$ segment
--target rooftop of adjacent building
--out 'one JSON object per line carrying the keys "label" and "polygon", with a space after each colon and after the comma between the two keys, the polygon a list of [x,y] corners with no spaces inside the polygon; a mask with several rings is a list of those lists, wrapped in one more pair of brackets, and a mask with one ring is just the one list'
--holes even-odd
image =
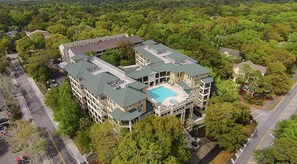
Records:
{"label": "rooftop of adjacent building", "polygon": [[241,68],[245,65],[249,65],[252,69],[256,71],[257,70],[258,70],[264,75],[266,73],[267,69],[268,68],[260,65],[257,65],[252,62],[253,61],[248,60],[249,61],[245,61],[238,64],[234,65],[233,69],[240,68]]}
{"label": "rooftop of adjacent building", "polygon": [[48,38],[52,35],[47,31],[41,30],[36,30],[32,32],[26,32],[26,34],[29,38],[30,37],[35,34],[40,33],[45,37],[43,38]]}
{"label": "rooftop of adjacent building", "polygon": [[124,33],[122,34],[115,35],[111,36],[108,36],[97,38],[85,40],[75,41],[76,42],[65,43],[59,46],[62,46],[72,51],[75,55],[84,53],[88,51],[93,51],[97,52],[104,51],[107,49],[110,49],[118,47],[123,42],[128,42],[132,44],[138,44],[142,42],[143,40],[138,36],[129,36],[128,34]]}

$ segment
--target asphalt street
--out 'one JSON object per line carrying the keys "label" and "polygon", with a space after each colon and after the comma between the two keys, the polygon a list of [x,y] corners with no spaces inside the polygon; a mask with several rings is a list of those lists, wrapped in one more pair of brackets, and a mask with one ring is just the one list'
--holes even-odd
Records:
{"label": "asphalt street", "polygon": [[258,121],[258,125],[255,134],[247,145],[243,150],[240,155],[235,162],[237,164],[244,164],[248,163],[249,164],[256,163],[256,161],[254,157],[253,156],[253,150],[262,148],[267,147],[273,144],[273,140],[274,138],[273,133],[273,129],[274,129],[277,122],[288,118],[297,111],[297,85],[295,85],[292,89],[283,99],[274,110],[270,111],[266,111],[258,112],[261,114],[257,114],[255,110],[253,114],[254,115],[260,116],[256,119]]}
{"label": "asphalt street", "polygon": [[75,159],[72,157],[69,151],[65,146],[64,142],[63,141],[59,136],[55,135],[56,128],[54,126],[52,122],[44,109],[44,107],[37,96],[34,89],[32,89],[32,87],[27,78],[27,76],[23,71],[21,67],[16,59],[16,54],[8,56],[12,59],[11,61],[13,66],[12,71],[16,80],[16,82],[20,85],[20,89],[22,93],[27,104],[27,106],[31,114],[35,126],[42,128],[45,130],[46,137],[49,143],[47,153],[50,158],[51,163],[58,164],[72,164],[76,163]]}

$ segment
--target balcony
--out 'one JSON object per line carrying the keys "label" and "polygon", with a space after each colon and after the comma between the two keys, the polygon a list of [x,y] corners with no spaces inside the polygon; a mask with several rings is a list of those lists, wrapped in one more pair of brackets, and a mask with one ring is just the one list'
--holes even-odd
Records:
{"label": "balcony", "polygon": [[189,95],[189,97],[185,100],[177,104],[171,105],[169,106],[161,105],[154,108],[155,112],[155,113],[159,114],[163,114],[169,112],[169,111],[171,112],[175,111],[173,110],[181,107],[186,106],[186,104],[193,101],[194,100],[194,96],[193,95]]}

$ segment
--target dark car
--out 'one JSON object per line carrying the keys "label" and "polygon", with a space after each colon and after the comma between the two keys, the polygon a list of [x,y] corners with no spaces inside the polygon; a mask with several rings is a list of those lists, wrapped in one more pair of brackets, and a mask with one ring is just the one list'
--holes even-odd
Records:
{"label": "dark car", "polygon": [[6,118],[1,118],[0,120],[0,124],[6,122],[8,122],[8,119]]}
{"label": "dark car", "polygon": [[5,130],[7,130],[8,125],[0,125],[0,131]]}

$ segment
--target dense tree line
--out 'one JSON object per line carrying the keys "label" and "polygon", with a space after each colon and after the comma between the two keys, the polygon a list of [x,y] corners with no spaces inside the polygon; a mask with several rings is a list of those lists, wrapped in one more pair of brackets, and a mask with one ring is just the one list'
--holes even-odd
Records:
{"label": "dense tree line", "polygon": [[[275,94],[283,93],[287,91],[263,93],[265,91],[274,90],[278,82],[268,83],[270,78],[275,79],[282,77],[286,77],[294,71],[296,67],[297,32],[296,13],[297,3],[261,3],[257,2],[243,3],[233,3],[233,1],[211,1],[203,3],[199,1],[181,1],[165,0],[163,1],[120,1],[123,3],[103,2],[99,5],[81,2],[77,3],[21,3],[14,5],[8,3],[0,5],[0,30],[2,30],[2,41],[0,47],[8,47],[7,36],[3,33],[13,29],[20,31],[26,30],[31,31],[38,29],[46,30],[53,34],[49,39],[43,39],[38,36],[30,37],[24,37],[16,43],[17,50],[25,60],[28,65],[28,72],[40,72],[36,75],[29,73],[29,75],[36,77],[42,75],[41,81],[49,78],[43,68],[35,68],[45,66],[45,62],[59,57],[57,45],[71,41],[98,37],[126,32],[130,34],[138,35],[145,39],[153,39],[168,46],[184,53],[198,60],[201,65],[211,68],[217,76],[224,80],[232,77],[233,61],[219,53],[218,47],[222,46],[240,50],[246,60],[250,60],[257,64],[268,66],[275,62],[281,67],[286,67],[281,75],[272,74],[258,81],[259,87],[258,93],[265,97]],[[126,59],[120,63],[120,53],[111,53],[111,56],[104,56],[105,60],[113,62],[117,65],[127,65],[134,62]],[[36,50],[43,50],[37,54]],[[34,64],[37,60],[40,64]],[[223,4],[232,4],[232,6]]]}
{"label": "dense tree line", "polygon": [[99,163],[169,163],[185,163],[190,158],[190,154],[186,147],[186,142],[181,123],[175,116],[169,116],[161,118],[160,117],[148,116],[134,125],[133,127],[133,131],[130,133],[122,129],[120,133],[115,132],[112,125],[108,121],[100,125],[97,124],[93,125],[90,132],[91,142],[98,157]]}
{"label": "dense tree line", "polygon": [[71,135],[78,131],[79,127],[80,127],[79,123],[81,118],[83,115],[83,110],[81,109],[79,104],[73,99],[69,83],[64,83],[56,88],[52,88],[50,91],[49,90],[45,96],[45,103],[53,110],[54,116],[54,120],[58,122],[59,122],[58,129],[57,133],[61,135]]}
{"label": "dense tree line", "polygon": [[205,111],[205,115],[206,135],[211,138],[217,140],[220,147],[226,150],[231,152],[236,150],[241,147],[241,145],[245,142],[247,138],[250,134],[246,132],[247,128],[246,125],[250,125],[251,116],[250,109],[239,101],[238,93],[236,83],[230,80],[222,81],[219,79],[217,79],[216,87],[217,91],[208,102],[208,106]]}

